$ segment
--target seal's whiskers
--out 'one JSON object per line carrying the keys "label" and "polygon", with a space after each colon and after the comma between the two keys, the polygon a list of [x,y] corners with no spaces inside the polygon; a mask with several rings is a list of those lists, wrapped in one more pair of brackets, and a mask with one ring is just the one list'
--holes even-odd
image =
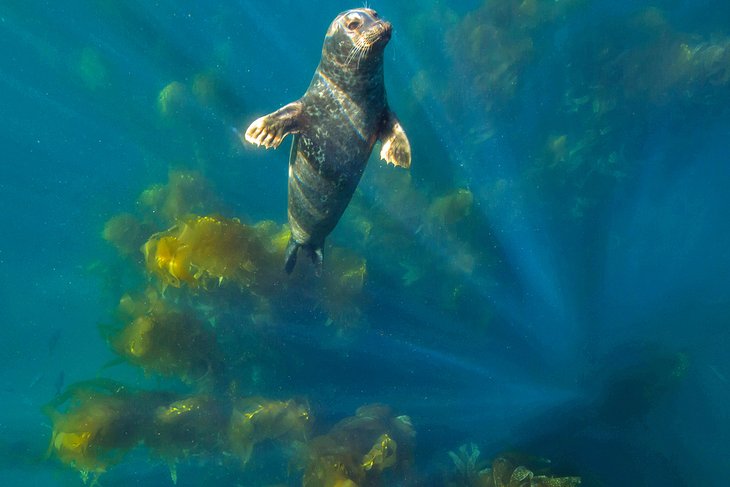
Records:
{"label": "seal's whiskers", "polygon": [[356,59],[358,60],[356,65],[359,69],[362,59],[366,58],[372,48],[386,30],[384,26],[377,24],[370,30],[362,34],[354,40],[352,49],[351,49],[344,63],[348,65]]}
{"label": "seal's whiskers", "polygon": [[363,37],[358,37],[354,43],[353,47],[348,55],[345,63],[349,65],[357,57],[358,61],[356,66],[359,67],[360,61],[362,58],[362,54],[366,48],[369,48],[370,46],[366,39]]}

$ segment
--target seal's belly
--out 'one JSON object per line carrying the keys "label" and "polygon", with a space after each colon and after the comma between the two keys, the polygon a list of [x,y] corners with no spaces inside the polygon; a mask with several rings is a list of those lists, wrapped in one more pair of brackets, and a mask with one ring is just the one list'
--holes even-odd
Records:
{"label": "seal's belly", "polygon": [[354,140],[350,137],[343,138],[341,134],[330,134],[324,138],[303,133],[296,136],[290,161],[288,188],[288,214],[293,236],[300,244],[308,243],[321,244],[336,225],[349,203],[365,168],[373,145],[369,140]]}

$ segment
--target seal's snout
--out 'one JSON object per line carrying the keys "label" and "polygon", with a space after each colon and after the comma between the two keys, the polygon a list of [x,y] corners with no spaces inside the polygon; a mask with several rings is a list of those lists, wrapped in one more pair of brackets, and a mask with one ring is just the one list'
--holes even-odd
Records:
{"label": "seal's snout", "polygon": [[389,22],[385,21],[381,21],[380,23],[382,31],[381,37],[385,42],[389,41],[392,35],[392,24]]}
{"label": "seal's snout", "polygon": [[380,19],[376,19],[370,26],[369,30],[364,35],[368,40],[371,45],[378,44],[384,45],[388,43],[392,34],[392,23]]}

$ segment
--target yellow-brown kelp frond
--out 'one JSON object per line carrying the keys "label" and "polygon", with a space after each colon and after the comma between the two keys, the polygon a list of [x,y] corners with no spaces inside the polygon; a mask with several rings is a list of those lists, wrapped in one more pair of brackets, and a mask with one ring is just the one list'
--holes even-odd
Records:
{"label": "yellow-brown kelp frond", "polygon": [[395,464],[397,457],[397,444],[386,432],[377,439],[369,452],[364,455],[360,466],[366,471],[374,470],[381,473],[384,469],[391,467]]}
{"label": "yellow-brown kelp frond", "polygon": [[199,105],[208,108],[221,108],[225,106],[224,99],[224,91],[222,87],[222,81],[218,74],[213,71],[207,71],[196,74],[193,78],[191,85],[191,91]]}
{"label": "yellow-brown kelp frond", "polygon": [[133,215],[128,213],[123,213],[109,219],[105,224],[102,234],[103,238],[117,249],[119,253],[125,256],[139,257],[139,249],[153,230],[149,225],[145,224]]}
{"label": "yellow-brown kelp frond", "polygon": [[221,211],[222,205],[216,196],[209,181],[196,171],[170,170],[168,178],[168,183],[164,185],[153,185],[142,192],[138,201],[145,218],[156,222],[165,228],[175,224],[180,220],[194,213],[208,213]]}
{"label": "yellow-brown kelp frond", "polygon": [[544,475],[536,475],[526,467],[513,464],[511,461],[503,457],[499,457],[494,460],[491,467],[480,472],[480,478],[484,480],[483,486],[488,487],[574,487],[580,485],[581,481],[580,477],[552,477]]}
{"label": "yellow-brown kelp frond", "polygon": [[465,218],[470,214],[474,201],[474,197],[471,191],[466,188],[460,188],[448,194],[437,198],[429,205],[427,212],[427,219],[431,225],[446,230]]}
{"label": "yellow-brown kelp frond", "polygon": [[[539,193],[559,206],[551,212],[577,219],[583,218],[608,198],[618,183],[632,177],[654,116],[664,117],[657,108],[666,105],[681,109],[709,109],[710,114],[719,106],[723,106],[730,81],[730,36],[704,36],[678,30],[670,24],[662,10],[652,7],[626,18],[616,19],[592,50],[596,54],[585,57],[576,50],[574,57],[576,78],[564,92],[562,105],[551,119],[552,131],[534,139],[539,143],[532,168],[528,170],[529,188],[541,188]],[[650,120],[645,124],[626,122],[640,120]],[[627,45],[627,38],[639,41]]]}
{"label": "yellow-brown kelp frond", "polygon": [[62,462],[78,470],[86,480],[89,475],[97,476],[121,460],[126,453],[140,443],[151,426],[150,408],[164,400],[166,395],[158,393],[134,392],[115,382],[99,380],[82,383],[72,386],[61,396],[46,407],[46,412],[51,418],[53,426],[49,452],[53,454]]}
{"label": "yellow-brown kelp frond", "polygon": [[187,111],[190,105],[191,101],[190,93],[187,87],[182,83],[178,81],[173,81],[164,86],[159,93],[157,99],[157,107],[161,116],[168,118],[174,118],[179,117]]}
{"label": "yellow-brown kelp frond", "polygon": [[145,296],[135,298],[127,294],[120,300],[120,311],[127,324],[121,329],[109,333],[108,340],[113,350],[134,365],[139,366],[147,373],[156,373],[166,376],[175,376],[186,382],[196,382],[219,370],[222,359],[214,333],[201,321],[197,319],[189,312],[172,309],[153,291],[148,291]]}
{"label": "yellow-brown kelp frond", "polygon": [[155,454],[166,459],[171,466],[175,461],[191,455],[210,454],[220,450],[223,439],[221,435],[226,425],[226,418],[222,404],[208,395],[197,395],[179,399],[173,400],[156,408],[153,413],[152,434],[146,436],[146,444]]}
{"label": "yellow-brown kelp frond", "polygon": [[477,487],[485,485],[486,480],[482,479],[482,474],[486,466],[480,458],[480,450],[475,443],[461,445],[456,451],[447,452],[454,465],[454,471],[450,473],[446,481],[447,487]]}
{"label": "yellow-brown kelp frond", "polygon": [[445,481],[446,487],[574,487],[580,485],[581,481],[580,477],[554,477],[543,475],[535,475],[533,471],[524,466],[520,465],[505,457],[498,457],[492,463],[491,467],[486,467],[479,458],[480,452],[477,446],[473,444],[463,445],[455,452],[448,452],[456,470],[449,475]]}
{"label": "yellow-brown kelp frond", "polygon": [[143,247],[148,271],[160,279],[163,284],[178,287],[186,285],[192,288],[206,288],[230,281],[242,286],[250,286],[254,284],[256,272],[263,263],[269,264],[270,253],[258,238],[252,227],[242,224],[238,219],[228,219],[220,217],[206,216],[202,217],[190,217],[168,231],[153,235]]}
{"label": "yellow-brown kelp frond", "polygon": [[345,419],[334,426],[328,434],[314,439],[307,445],[308,452],[303,480],[303,487],[330,487],[380,485],[381,476],[385,470],[392,469],[397,481],[406,481],[412,464],[412,447],[414,432],[408,416],[394,417],[389,407],[378,405],[369,405],[358,409],[355,416]]}
{"label": "yellow-brown kelp frond", "polygon": [[314,280],[304,267],[288,278],[282,269],[283,256],[290,234],[288,227],[265,220],[254,225],[245,225],[238,220],[214,216],[189,216],[171,229],[152,235],[142,248],[148,273],[160,280],[162,286],[185,287],[196,290],[212,291],[223,285],[235,286],[241,290],[255,309],[253,314],[266,322],[274,304],[280,312],[285,313],[297,306],[289,299],[295,292],[297,305],[305,303],[310,307],[320,307],[325,310],[330,321],[340,325],[350,325],[360,322],[360,308],[354,304],[362,291],[366,270],[365,260],[343,249],[333,248],[321,282]]}
{"label": "yellow-brown kelp frond", "polygon": [[324,293],[322,297],[324,307],[327,313],[329,320],[339,326],[349,326],[357,324],[360,320],[361,312],[357,303],[362,303],[360,299],[365,279],[367,268],[365,259],[344,249],[333,248],[330,253],[324,275]]}
{"label": "yellow-brown kelp frond", "polygon": [[463,66],[471,70],[473,81],[472,88],[484,104],[487,110],[511,100],[519,87],[524,69],[533,58],[537,49],[535,40],[540,28],[560,17],[572,6],[582,1],[576,0],[556,2],[545,2],[538,0],[490,0],[484,2],[483,6],[467,15],[450,36],[451,50],[458,66]]}
{"label": "yellow-brown kelp frond", "polygon": [[311,422],[311,417],[308,405],[294,400],[283,401],[269,400],[257,397],[238,400],[234,405],[229,424],[228,435],[229,446],[231,450],[244,464],[248,462],[255,445],[266,440],[285,438],[295,440],[304,441]]}
{"label": "yellow-brown kelp frond", "polygon": [[[616,96],[624,96],[630,101],[636,101],[644,104],[648,101],[657,104],[680,101],[711,105],[724,99],[725,93],[724,89],[730,82],[730,38],[713,36],[708,38],[675,30],[666,17],[663,11],[655,7],[649,7],[613,30],[620,33],[613,42],[602,49],[603,60],[600,72],[608,90],[614,89]],[[647,40],[627,50],[622,43],[624,38],[639,33]],[[611,80],[610,86],[605,80]]]}

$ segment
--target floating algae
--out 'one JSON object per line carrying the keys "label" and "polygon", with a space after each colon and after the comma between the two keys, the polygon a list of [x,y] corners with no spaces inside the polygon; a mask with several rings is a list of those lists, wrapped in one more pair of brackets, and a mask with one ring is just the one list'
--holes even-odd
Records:
{"label": "floating algae", "polygon": [[[682,124],[694,110],[706,115],[723,106],[730,80],[730,38],[726,36],[703,36],[675,29],[659,8],[645,8],[637,14],[614,19],[607,30],[595,39],[591,55],[586,56],[584,45],[571,46],[569,57],[575,66],[561,103],[551,114],[550,132],[538,135],[539,147],[535,147],[534,164],[528,171],[532,187],[543,187],[545,194],[558,205],[553,214],[562,214],[576,220],[583,218],[608,197],[617,184],[632,177],[654,127],[667,121],[666,107],[672,107],[671,124]],[[626,39],[637,39],[630,45]]]}
{"label": "floating algae", "polygon": [[121,461],[125,455],[142,441],[151,427],[151,417],[146,413],[149,408],[164,401],[167,395],[160,393],[143,393],[130,390],[121,384],[110,381],[97,380],[79,383],[73,386],[47,406],[45,410],[52,421],[52,435],[49,450],[62,462],[78,470],[84,479],[90,476],[97,477],[109,467]]}
{"label": "floating algae", "polygon": [[[150,187],[140,197],[136,213],[119,215],[108,222],[103,236],[125,255],[145,236],[146,242],[141,245],[142,264],[139,269],[151,278],[146,291],[122,295],[118,308],[119,327],[106,329],[105,336],[111,348],[131,364],[148,374],[179,378],[193,390],[187,392],[135,391],[115,383],[99,386],[72,385],[70,391],[49,410],[55,426],[49,451],[87,478],[101,474],[138,446],[144,446],[152,457],[168,465],[174,482],[179,461],[210,459],[223,466],[249,467],[263,443],[284,447],[286,454],[299,453],[303,486],[362,487],[415,482],[413,452],[415,432],[408,416],[395,416],[387,406],[372,405],[359,408],[353,417],[343,419],[326,433],[309,440],[314,426],[307,400],[277,400],[256,396],[240,397],[233,386],[221,397],[226,381],[247,383],[240,364],[253,365],[250,371],[276,369],[287,360],[268,348],[261,324],[301,322],[300,310],[309,322],[314,310],[327,316],[327,322],[346,326],[360,322],[362,294],[369,271],[366,261],[351,250],[334,247],[327,249],[331,256],[321,278],[316,278],[303,266],[287,277],[282,268],[284,250],[291,234],[287,226],[266,220],[252,225],[216,214],[196,215],[197,209],[219,209],[219,204],[203,178],[195,172],[173,171],[167,184]],[[449,234],[472,217],[473,194],[462,188],[438,197],[429,207],[426,196],[411,189],[398,196],[410,202],[421,201],[426,212],[413,210],[407,216],[429,238],[451,245]],[[400,228],[395,237],[379,234],[367,243],[382,249],[395,242],[386,255],[391,256],[393,249],[413,248],[412,235]],[[454,301],[462,291],[451,281],[442,283],[445,300]],[[380,221],[371,221],[360,215],[363,228],[380,227]],[[267,387],[266,381],[251,379],[249,387]],[[427,266],[435,256],[426,256],[413,264]],[[235,360],[226,353],[235,348]]]}
{"label": "floating algae", "polygon": [[116,248],[120,254],[127,256],[139,256],[139,249],[152,231],[149,225],[145,224],[132,214],[128,213],[123,213],[113,217],[106,222],[102,233],[102,237]]}
{"label": "floating algae", "polygon": [[221,367],[222,358],[218,349],[216,339],[211,329],[189,312],[173,308],[167,303],[153,290],[149,289],[144,295],[135,297],[126,294],[120,301],[120,313],[125,324],[122,328],[108,332],[108,340],[112,349],[132,364],[140,367],[147,373],[155,373],[165,376],[175,376],[186,382],[197,382],[219,371]]}
{"label": "floating algae", "polygon": [[307,457],[302,486],[307,487],[319,487],[370,486],[381,485],[382,476],[385,470],[393,470],[393,478],[397,481],[408,481],[411,474],[414,431],[408,416],[394,416],[388,406],[378,405],[368,405],[358,409],[355,416],[340,421],[327,434],[313,439],[307,446]]}
{"label": "floating algae", "polygon": [[[452,32],[449,38],[452,53],[457,61],[457,67],[470,70],[470,77],[473,81],[471,88],[487,111],[501,107],[513,99],[523,80],[523,73],[529,63],[539,51],[541,45],[537,40],[541,29],[553,23],[582,0],[573,0],[554,2],[545,2],[537,0],[490,0],[484,2],[482,6],[465,16]],[[469,98],[471,104],[473,99]]]}
{"label": "floating algae", "polygon": [[220,211],[222,206],[214,193],[209,181],[196,171],[171,170],[168,175],[168,183],[163,185],[153,185],[142,192],[138,200],[138,204],[142,212],[143,221],[151,221],[157,224],[159,230],[165,229],[191,214],[196,214]]}
{"label": "floating algae", "polygon": [[536,475],[533,471],[522,465],[517,464],[510,459],[503,456],[495,458],[489,467],[481,461],[479,448],[474,444],[463,445],[455,452],[449,452],[449,456],[454,464],[454,470],[446,476],[445,483],[446,487],[574,487],[580,485],[581,481],[580,477],[555,477],[544,475]]}
{"label": "floating algae", "polygon": [[305,403],[293,400],[283,401],[273,401],[258,397],[239,399],[234,405],[228,429],[228,439],[231,450],[245,465],[249,460],[255,445],[263,441],[284,438],[289,438],[304,441],[310,424],[311,415],[308,407]]}
{"label": "floating algae", "polygon": [[246,295],[257,309],[260,318],[266,315],[273,309],[272,302],[281,313],[292,307],[291,295],[296,292],[299,302],[321,305],[331,321],[341,324],[353,324],[360,321],[360,309],[356,302],[362,291],[366,273],[366,264],[363,259],[343,249],[332,248],[332,260],[323,273],[320,285],[314,287],[312,278],[303,271],[295,272],[291,278],[286,278],[281,272],[285,246],[289,236],[288,228],[267,220],[250,226],[237,220],[216,216],[191,216],[169,230],[152,235],[143,248],[147,271],[165,287],[186,288],[197,291],[211,291],[224,286],[233,286]]}
{"label": "floating algae", "polygon": [[193,213],[219,211],[222,206],[216,197],[209,182],[197,171],[170,170],[167,184],[156,184],[144,190],[140,195],[137,202],[137,212],[124,212],[112,217],[106,222],[102,231],[102,237],[117,249],[120,255],[134,257],[140,256],[139,250],[151,234],[168,228]]}
{"label": "floating algae", "polygon": [[181,116],[188,108],[191,102],[190,93],[187,87],[182,83],[178,81],[173,81],[164,86],[157,96],[157,105],[159,113],[163,116],[169,118]]}
{"label": "floating algae", "polygon": [[474,197],[471,191],[466,188],[459,188],[448,194],[437,198],[429,205],[427,212],[427,218],[431,223],[443,229],[447,229],[465,218],[470,214],[474,201]]}
{"label": "floating algae", "polygon": [[208,394],[198,394],[189,397],[177,398],[156,408],[152,413],[152,434],[147,436],[145,443],[154,454],[164,459],[171,465],[184,458],[192,455],[211,454],[222,448],[225,438],[222,434],[227,420],[225,405]]}
{"label": "floating algae", "polygon": [[167,231],[153,235],[144,246],[144,254],[148,271],[160,279],[164,284],[179,287],[186,285],[192,288],[205,288],[225,282],[232,282],[244,287],[255,286],[257,271],[267,265],[277,267],[274,262],[276,256],[266,247],[253,227],[242,224],[239,220],[220,217],[204,216],[189,218]]}
{"label": "floating algae", "polygon": [[53,423],[53,430],[49,451],[65,464],[78,470],[85,482],[90,478],[94,481],[110,467],[122,460],[125,455],[138,446],[147,446],[154,456],[165,461],[170,468],[173,481],[176,477],[176,463],[190,457],[222,457],[234,453],[245,463],[249,458],[254,445],[268,439],[303,441],[310,421],[309,409],[304,403],[292,400],[278,401],[257,397],[237,399],[231,404],[207,394],[180,395],[176,393],[133,390],[113,381],[96,380],[75,384],[45,408]]}

